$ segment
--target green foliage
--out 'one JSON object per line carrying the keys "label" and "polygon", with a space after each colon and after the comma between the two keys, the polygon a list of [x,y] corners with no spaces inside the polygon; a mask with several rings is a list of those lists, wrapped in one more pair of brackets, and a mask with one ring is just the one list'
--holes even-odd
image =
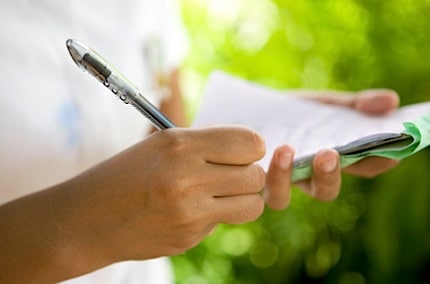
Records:
{"label": "green foliage", "polygon": [[[299,88],[357,90],[371,88],[392,88],[399,92],[403,105],[428,100],[430,96],[430,1],[399,0],[393,1],[363,0],[305,0],[297,1],[273,0],[182,0],[184,19],[190,35],[191,51],[184,67],[184,82],[191,119],[198,105],[207,77],[212,70],[220,69],[274,88]],[[253,223],[236,226],[220,225],[217,231],[199,246],[183,255],[172,258],[178,283],[352,283],[421,283],[430,278],[423,273],[430,264],[430,178],[430,154],[428,150],[402,162],[395,170],[373,179],[367,180],[345,176],[340,197],[331,203],[316,202],[295,188],[290,208],[281,212],[267,210],[261,218]]]}

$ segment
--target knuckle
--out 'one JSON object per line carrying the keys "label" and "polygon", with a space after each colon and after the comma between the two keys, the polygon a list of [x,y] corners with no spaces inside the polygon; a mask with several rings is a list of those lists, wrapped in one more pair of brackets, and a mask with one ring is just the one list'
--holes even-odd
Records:
{"label": "knuckle", "polygon": [[186,177],[178,176],[177,172],[175,176],[167,179],[159,180],[157,185],[157,189],[151,193],[158,195],[157,199],[162,200],[166,203],[171,205],[176,211],[181,212],[186,209],[185,205],[189,199],[190,195],[189,184],[189,179]]}
{"label": "knuckle", "polygon": [[255,172],[256,183],[257,185],[260,189],[264,187],[265,186],[266,174],[262,167],[258,166],[255,166]]}
{"label": "knuckle", "polygon": [[193,229],[195,224],[198,223],[198,219],[193,211],[185,207],[188,207],[183,203],[181,203],[181,205],[176,207],[175,210],[175,215],[176,221],[178,225],[184,228],[189,228],[190,232]]}
{"label": "knuckle", "polygon": [[163,138],[166,144],[165,145],[165,150],[172,155],[177,156],[178,154],[186,152],[189,144],[190,142],[190,138],[188,135],[184,135],[184,132],[174,131],[163,131],[164,138]]}
{"label": "knuckle", "polygon": [[[265,141],[257,132],[250,128],[242,126],[241,125],[240,127],[235,129],[240,131],[237,132],[240,136],[242,143],[247,143],[246,144],[246,148],[251,150],[253,155],[257,156],[261,158],[265,155],[266,151],[266,148]],[[245,146],[242,144],[241,147]]]}
{"label": "knuckle", "polygon": [[259,192],[264,188],[266,181],[266,175],[264,171],[260,166],[254,164],[249,166],[247,173],[244,177],[246,177],[242,180],[244,181],[244,186],[248,187],[250,192]]}
{"label": "knuckle", "polygon": [[263,214],[265,205],[264,200],[260,195],[256,195],[253,201],[252,203],[251,201],[252,206],[249,211],[249,220],[252,221],[256,220],[257,219]]}
{"label": "knuckle", "polygon": [[266,147],[264,139],[258,134],[256,132],[252,131],[252,140],[254,141],[256,153],[261,157],[262,157],[265,155],[266,151]]}

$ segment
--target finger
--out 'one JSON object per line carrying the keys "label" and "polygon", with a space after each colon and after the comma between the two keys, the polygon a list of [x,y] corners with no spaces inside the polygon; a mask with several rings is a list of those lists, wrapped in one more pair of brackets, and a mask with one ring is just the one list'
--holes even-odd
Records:
{"label": "finger", "polygon": [[222,197],[240,195],[253,194],[261,192],[265,184],[265,173],[261,166],[254,164],[246,166],[228,166],[216,164],[207,164],[207,174],[201,174],[202,182],[205,182],[204,187],[210,190],[211,196],[218,197]]}
{"label": "finger", "polygon": [[358,176],[367,178],[371,178],[390,170],[397,166],[400,162],[397,160],[390,159],[379,157],[369,157],[358,162],[344,169],[344,172],[350,174]]}
{"label": "finger", "polygon": [[293,94],[300,97],[312,100],[317,102],[326,104],[342,106],[347,107],[353,107],[354,105],[355,96],[350,92],[335,91],[329,90],[331,91],[299,91]]}
{"label": "finger", "polygon": [[213,205],[211,209],[213,215],[213,219],[215,223],[236,224],[240,224],[253,221],[260,217],[264,210],[264,201],[263,197],[259,194],[251,194],[247,195],[242,195],[226,197],[219,197],[213,198]]}
{"label": "finger", "polygon": [[392,90],[384,89],[379,89],[377,90],[369,90],[361,91],[354,101],[354,108],[359,111],[365,113],[376,115],[382,115],[388,113],[399,106],[399,97],[397,93]]}
{"label": "finger", "polygon": [[305,91],[296,93],[296,95],[322,103],[347,107],[355,109],[361,112],[373,115],[383,115],[397,108],[399,104],[399,96],[395,91],[387,89],[371,89],[367,90],[361,91],[356,94],[349,92],[335,91],[319,92]]}
{"label": "finger", "polygon": [[315,156],[313,163],[313,169],[312,176],[310,182],[306,183],[299,183],[306,189],[310,195],[322,201],[327,201],[332,200],[338,196],[340,190],[341,180],[341,171],[338,153],[332,149],[325,149],[318,152]]}
{"label": "finger", "polygon": [[252,130],[244,127],[237,126],[230,126],[228,127],[210,127],[195,129],[191,132],[191,138],[193,143],[195,143],[194,151],[201,153],[206,162],[210,163],[223,164],[244,165],[252,163],[261,159],[265,153],[265,144],[262,137]]}
{"label": "finger", "polygon": [[276,149],[274,153],[271,161],[269,167],[266,180],[266,186],[263,195],[269,207],[275,210],[280,210],[285,209],[289,205],[291,197],[291,181],[290,179],[292,171],[292,164],[294,155],[294,151],[291,147],[284,145]]}

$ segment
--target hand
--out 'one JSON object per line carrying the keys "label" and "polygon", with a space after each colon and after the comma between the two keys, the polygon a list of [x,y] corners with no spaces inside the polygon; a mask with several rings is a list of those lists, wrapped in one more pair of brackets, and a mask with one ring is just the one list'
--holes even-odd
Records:
{"label": "hand", "polygon": [[265,174],[263,168],[253,163],[264,156],[265,148],[263,140],[255,133],[245,128],[234,127],[218,128],[213,127],[201,129],[171,129],[156,133],[150,136],[141,143],[104,163],[86,175],[78,179],[83,193],[92,191],[88,206],[95,206],[90,201],[96,201],[100,204],[98,222],[91,222],[92,237],[99,239],[102,237],[103,243],[109,243],[110,255],[117,255],[115,261],[129,259],[142,259],[179,254],[193,247],[209,234],[218,223],[238,224],[254,220],[260,216],[264,209],[264,199],[259,195],[265,184]]}
{"label": "hand", "polygon": [[180,254],[198,244],[219,223],[237,224],[254,220],[260,216],[264,209],[264,199],[260,194],[265,184],[265,174],[263,169],[255,163],[265,155],[264,141],[254,132],[242,127],[213,127],[198,129],[186,129],[176,128],[154,133],[141,142],[67,182],[4,205],[0,207],[0,242],[0,271],[8,271],[7,275],[0,274],[0,280],[14,279],[21,283],[30,281],[43,282],[54,282],[86,273],[118,261],[138,259],[147,259],[160,256]]}
{"label": "hand", "polygon": [[[356,94],[341,92],[330,92],[324,93],[318,92],[300,91],[293,94],[323,103],[332,104],[348,107],[370,115],[384,115],[397,108],[399,104],[399,97],[394,91],[382,89],[360,91]],[[341,171],[338,153],[332,149],[323,149],[316,154],[313,163],[313,172],[312,177],[308,180],[298,182],[296,185],[312,196],[322,201],[329,201],[334,199],[338,196],[341,185]],[[286,145],[277,148],[274,153],[267,175],[267,182],[264,194],[268,206],[276,210],[280,210],[285,208],[289,205],[291,192],[291,183],[290,178],[292,170],[292,164],[294,157],[294,149]],[[358,176],[370,178],[385,172],[391,169],[397,165],[399,161],[376,157],[369,157],[344,169],[344,172]]]}

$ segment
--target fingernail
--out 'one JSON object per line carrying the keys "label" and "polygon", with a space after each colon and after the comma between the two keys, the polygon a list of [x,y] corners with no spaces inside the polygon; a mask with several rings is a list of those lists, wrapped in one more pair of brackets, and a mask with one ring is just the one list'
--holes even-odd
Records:
{"label": "fingernail", "polygon": [[279,153],[277,158],[278,165],[281,169],[286,170],[287,170],[290,168],[292,160],[292,156],[294,156],[290,153],[281,152],[283,153]]}
{"label": "fingernail", "polygon": [[336,169],[337,165],[337,159],[332,159],[325,161],[320,164],[323,171],[323,172],[328,173],[332,172]]}

